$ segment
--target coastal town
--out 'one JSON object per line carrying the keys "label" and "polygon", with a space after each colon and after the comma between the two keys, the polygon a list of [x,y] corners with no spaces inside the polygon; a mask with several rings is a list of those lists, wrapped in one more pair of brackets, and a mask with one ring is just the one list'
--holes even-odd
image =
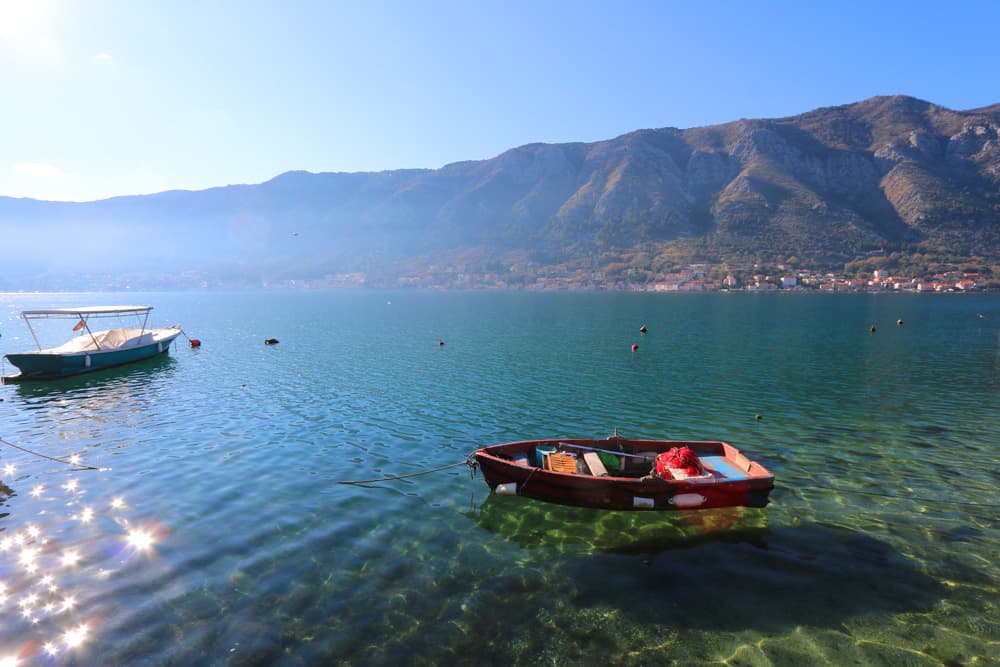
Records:
{"label": "coastal town", "polygon": [[288,287],[314,289],[359,288],[369,287],[388,288],[567,290],[620,291],[645,292],[767,291],[882,292],[916,292],[920,293],[965,292],[993,289],[997,286],[977,271],[960,270],[946,271],[919,277],[893,275],[884,270],[875,270],[866,277],[851,277],[802,269],[794,270],[778,265],[774,273],[734,272],[724,271],[706,264],[693,264],[677,272],[650,274],[646,272],[630,270],[612,276],[602,271],[548,269],[535,271],[511,269],[510,274],[468,272],[462,267],[431,267],[420,275],[375,279],[361,272],[328,275],[318,280],[289,281]]}
{"label": "coastal town", "polygon": [[[991,270],[960,269],[940,271],[919,276],[899,275],[880,270],[851,274],[808,270],[778,264],[772,268],[746,269],[699,263],[671,272],[656,272],[632,268],[610,271],[563,267],[512,266],[502,271],[444,263],[409,271],[398,271],[394,274],[357,272],[330,273],[315,277],[232,275],[223,277],[214,272],[192,269],[167,276],[152,275],[144,272],[109,272],[72,274],[67,280],[67,287],[97,291],[136,290],[279,290],[306,291],[374,289],[577,291],[597,291],[675,293],[725,291],[767,292],[858,292],[965,293],[1000,290],[1000,282]],[[37,284],[23,280],[16,286],[0,280],[0,291],[30,291],[52,289],[52,285],[40,277]]]}

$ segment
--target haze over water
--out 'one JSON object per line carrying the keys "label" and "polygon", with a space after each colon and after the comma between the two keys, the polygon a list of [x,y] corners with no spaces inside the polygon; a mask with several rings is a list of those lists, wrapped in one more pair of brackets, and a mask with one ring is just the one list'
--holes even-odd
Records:
{"label": "haze over water", "polygon": [[[192,350],[182,336],[166,358],[59,382],[2,386],[0,438],[31,453],[0,443],[0,652],[28,664],[673,664],[992,664],[1000,661],[998,482],[995,465],[1000,441],[1000,296],[976,295],[449,293],[313,292],[2,295],[0,354],[30,349],[32,342],[17,314],[23,309],[76,305],[149,303],[154,325],[178,323],[203,346]],[[724,439],[773,470],[778,482],[768,509],[669,513],[604,513],[494,496],[462,466],[404,480],[360,485],[336,484],[423,471],[459,463],[479,445],[539,437],[606,437],[616,429],[630,438]],[[39,455],[79,459],[102,470],[77,470]]]}

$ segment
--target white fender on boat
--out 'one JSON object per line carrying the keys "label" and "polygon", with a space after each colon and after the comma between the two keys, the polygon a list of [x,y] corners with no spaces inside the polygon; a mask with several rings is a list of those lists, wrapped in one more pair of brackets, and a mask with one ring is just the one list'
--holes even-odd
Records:
{"label": "white fender on boat", "polygon": [[513,496],[517,495],[517,482],[512,482],[510,483],[506,483],[498,484],[495,488],[495,492],[499,495],[504,495]]}
{"label": "white fender on boat", "polygon": [[678,494],[670,498],[669,502],[679,508],[686,508],[697,507],[706,501],[706,497],[700,494],[694,493],[686,493],[684,494]]}
{"label": "white fender on boat", "polygon": [[637,497],[633,497],[633,507],[640,509],[653,509],[655,506],[655,502],[653,498]]}
{"label": "white fender on boat", "polygon": [[90,368],[91,364],[91,359],[89,354],[85,354],[84,363],[85,368]]}

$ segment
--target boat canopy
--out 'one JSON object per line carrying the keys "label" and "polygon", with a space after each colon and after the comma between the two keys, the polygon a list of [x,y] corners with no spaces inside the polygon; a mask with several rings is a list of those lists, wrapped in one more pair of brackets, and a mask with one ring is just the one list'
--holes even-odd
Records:
{"label": "boat canopy", "polygon": [[76,308],[61,308],[38,310],[27,310],[20,313],[24,319],[47,319],[72,318],[111,317],[125,315],[146,315],[152,310],[153,306],[89,306]]}

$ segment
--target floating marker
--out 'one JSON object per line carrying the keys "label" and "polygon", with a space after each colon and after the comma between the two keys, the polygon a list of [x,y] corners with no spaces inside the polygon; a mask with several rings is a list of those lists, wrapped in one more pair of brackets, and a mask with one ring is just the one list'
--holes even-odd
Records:
{"label": "floating marker", "polygon": [[201,345],[201,341],[198,339],[189,339],[190,346],[193,348],[199,348]]}
{"label": "floating marker", "polygon": [[639,330],[641,334],[642,332],[644,335],[647,331],[647,327],[644,325],[642,325]]}
{"label": "floating marker", "polygon": [[265,345],[273,345],[279,343],[279,340],[275,338],[269,338],[264,341]]}
{"label": "floating marker", "polygon": [[631,346],[631,348],[632,352],[633,352],[637,351],[639,346],[638,345],[637,343],[633,343]]}

